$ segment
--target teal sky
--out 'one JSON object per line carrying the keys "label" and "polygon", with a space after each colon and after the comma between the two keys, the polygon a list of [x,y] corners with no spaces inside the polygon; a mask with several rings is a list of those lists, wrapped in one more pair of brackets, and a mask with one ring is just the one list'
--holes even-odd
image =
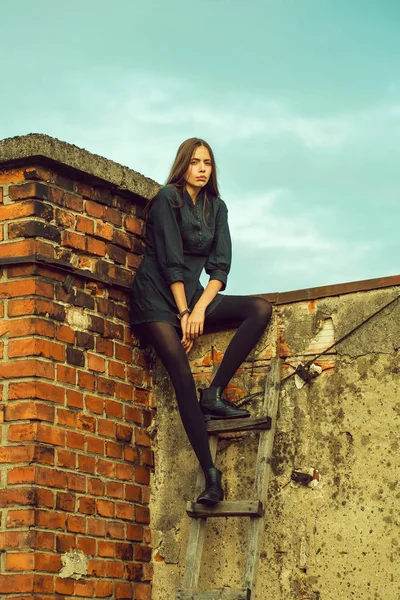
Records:
{"label": "teal sky", "polygon": [[217,161],[221,193],[228,206],[234,249],[232,270],[226,293],[237,294],[281,291],[399,274],[400,240],[400,3],[396,0],[170,0],[68,0],[21,0],[1,4],[0,62],[2,73],[0,139],[35,132],[51,135],[128,166],[162,183],[167,175],[178,145],[187,137],[202,136],[213,146]]}

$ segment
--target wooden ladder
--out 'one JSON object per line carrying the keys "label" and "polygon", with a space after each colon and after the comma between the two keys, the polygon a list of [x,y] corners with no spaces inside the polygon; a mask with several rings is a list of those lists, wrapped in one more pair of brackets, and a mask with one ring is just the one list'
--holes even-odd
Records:
{"label": "wooden ladder", "polygon": [[[207,423],[210,436],[210,447],[213,460],[216,456],[219,433],[250,431],[260,431],[254,486],[254,499],[239,501],[223,501],[211,507],[193,502],[187,504],[187,513],[192,519],[190,527],[183,584],[183,588],[177,591],[176,600],[250,600],[255,587],[264,523],[263,517],[267,498],[269,481],[271,473],[271,459],[276,426],[276,421],[280,388],[281,362],[279,357],[272,358],[264,392],[263,417],[214,421]],[[250,517],[250,525],[243,588],[238,589],[228,588],[205,590],[198,590],[198,585],[207,518],[212,517],[229,517],[232,516],[243,516]],[[199,467],[195,493],[197,497],[204,486],[204,475]]]}

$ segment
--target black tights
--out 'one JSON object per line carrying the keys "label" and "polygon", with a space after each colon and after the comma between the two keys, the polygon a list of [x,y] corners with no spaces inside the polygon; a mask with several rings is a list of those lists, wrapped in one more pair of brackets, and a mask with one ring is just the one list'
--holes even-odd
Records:
{"label": "black tights", "polygon": [[[150,322],[134,326],[137,333],[151,344],[168,372],[175,390],[180,415],[188,437],[203,470],[213,467],[213,461],[210,453],[207,430],[198,401],[194,379],[190,369],[188,358],[182,345],[176,329],[170,324],[163,322]],[[217,306],[206,318],[204,326],[204,333],[228,326],[238,328],[227,349],[219,369],[211,383],[211,387],[220,387],[225,388],[236,371],[258,341],[269,322],[272,311],[269,302],[260,297],[224,295],[222,299]]]}

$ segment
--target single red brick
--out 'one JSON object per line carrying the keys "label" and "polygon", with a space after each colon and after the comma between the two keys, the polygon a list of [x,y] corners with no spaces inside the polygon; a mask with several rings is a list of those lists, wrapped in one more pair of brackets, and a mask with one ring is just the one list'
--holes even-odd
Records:
{"label": "single red brick", "polygon": [[94,221],[85,217],[79,216],[77,216],[76,225],[76,229],[77,231],[82,232],[86,234],[93,234],[94,232]]}
{"label": "single red brick", "polygon": [[91,514],[91,515],[95,514],[96,508],[95,499],[93,498],[87,498],[83,497],[78,500],[78,512],[86,514]]}
{"label": "single red brick", "polygon": [[115,511],[115,507],[113,502],[106,500],[97,500],[97,512],[100,516],[109,517],[114,517]]}
{"label": "single red brick", "polygon": [[95,202],[88,200],[87,199],[85,207],[87,214],[90,216],[102,219],[103,218],[105,217],[105,207]]}
{"label": "single red brick", "polygon": [[29,423],[21,425],[10,425],[8,429],[8,442],[19,442],[32,441],[37,439],[37,433],[38,423]]}
{"label": "single red brick", "polygon": [[143,225],[144,225],[143,221],[131,216],[126,216],[124,221],[124,225],[127,231],[134,234],[141,236],[143,233]]}
{"label": "single red brick", "polygon": [[94,417],[87,415],[83,414],[79,414],[78,417],[77,422],[77,426],[78,430],[86,431],[89,432],[94,433],[96,429],[96,420]]}
{"label": "single red brick", "polygon": [[75,408],[83,409],[83,394],[74,390],[67,390],[67,406]]}
{"label": "single red brick", "polygon": [[123,363],[109,360],[108,363],[108,372],[109,376],[114,377],[120,378],[121,379],[125,379],[125,366]]}
{"label": "single red brick", "polygon": [[74,233],[65,229],[63,232],[62,245],[68,248],[68,247],[79,250],[84,251],[86,248],[86,237],[83,235]]}
{"label": "single red brick", "polygon": [[116,439],[121,442],[125,443],[129,443],[131,441],[133,432],[133,428],[129,426],[125,425],[117,425],[117,432]]}
{"label": "single red brick", "polygon": [[136,522],[140,523],[149,524],[150,522],[150,517],[149,508],[145,506],[140,506],[136,505],[135,508],[135,518]]}
{"label": "single red brick", "polygon": [[34,483],[36,479],[36,466],[27,466],[29,467],[23,466],[25,467],[15,467],[11,469],[7,472],[7,484],[12,485],[26,483]]}
{"label": "single red brick", "polygon": [[110,558],[115,556],[115,544],[116,543],[112,542],[99,541],[98,544],[98,555],[102,557],[106,557]]}
{"label": "single red brick", "polygon": [[74,533],[86,533],[86,522],[84,517],[82,517],[74,515],[68,515],[66,520],[67,530],[68,531]]}
{"label": "single red brick", "polygon": [[78,384],[80,388],[86,389],[91,391],[95,390],[95,384],[96,380],[94,375],[83,371],[78,371]]}
{"label": "single red brick", "polygon": [[74,591],[74,580],[69,578],[68,579],[57,577],[56,576],[55,583],[55,591],[57,594],[64,595],[73,595]]}
{"label": "single red brick", "polygon": [[136,429],[135,432],[135,441],[138,445],[150,447],[151,445],[151,439],[149,435],[146,431],[140,429]]}
{"label": "single red brick", "polygon": [[96,352],[110,357],[113,356],[114,349],[114,345],[113,341],[106,338],[100,337],[99,336],[96,340]]}
{"label": "single red brick", "polygon": [[0,379],[10,379],[26,377],[39,377],[47,379],[54,380],[54,365],[49,362],[45,362],[41,360],[31,359],[24,360],[18,359],[20,360],[10,361],[0,365]]}
{"label": "single red brick", "polygon": [[123,418],[123,407],[122,403],[110,400],[106,400],[105,403],[105,410],[108,417],[114,417],[119,419]]}
{"label": "single red brick", "polygon": [[69,448],[84,450],[85,442],[85,436],[81,434],[73,432],[68,431],[66,434],[66,446]]}
{"label": "single red brick", "polygon": [[109,581],[102,581],[100,580],[95,582],[95,590],[94,594],[95,598],[106,598],[112,596],[113,590],[113,583]]}
{"label": "single red brick", "polygon": [[113,227],[107,224],[97,220],[95,230],[95,235],[106,240],[111,241],[113,237],[114,229]]}
{"label": "single red brick", "polygon": [[77,414],[68,410],[61,408],[60,407],[57,411],[57,424],[63,426],[74,428],[76,427],[77,418]]}
{"label": "single red brick", "polygon": [[141,495],[142,491],[141,487],[133,484],[127,484],[126,487],[125,494],[125,498],[127,501],[136,502],[140,502],[141,500]]}
{"label": "single red brick", "polygon": [[142,541],[143,539],[143,527],[139,525],[135,524],[127,524],[127,539],[133,541]]}
{"label": "single red brick", "polygon": [[29,527],[35,524],[35,509],[26,509],[24,510],[8,510],[6,521],[6,527],[9,528],[18,527],[16,528],[25,527]]}
{"label": "single red brick", "polygon": [[142,415],[142,409],[137,408],[129,406],[126,406],[125,411],[125,418],[127,421],[131,421],[138,424],[142,424],[143,420]]}
{"label": "single red brick", "polygon": [[77,549],[82,551],[85,554],[90,556],[94,556],[96,553],[96,540],[90,538],[77,536],[77,541],[77,546],[76,544]]}
{"label": "single red brick", "polygon": [[58,466],[67,468],[71,469],[75,469],[76,465],[76,454],[73,452],[66,450],[58,449],[57,452],[57,462]]}
{"label": "single red brick", "polygon": [[124,564],[120,561],[107,561],[106,564],[106,576],[109,577],[122,579],[123,578],[124,570]]}
{"label": "single red brick", "polygon": [[42,553],[35,550],[35,566],[38,571],[43,571],[56,573],[60,570],[62,565],[61,563],[61,559],[60,555],[52,553]]}
{"label": "single red brick", "polygon": [[107,378],[101,377],[99,375],[98,380],[98,392],[104,394],[110,395],[114,395],[116,384],[117,383]]}
{"label": "single red brick", "polygon": [[92,495],[101,496],[103,496],[105,491],[105,485],[100,479],[92,478],[88,480],[88,493]]}
{"label": "single red brick", "polygon": [[65,435],[65,431],[57,427],[47,425],[43,423],[39,422],[37,426],[37,440],[43,442],[54,445],[59,446],[65,446],[65,441],[66,437]]}
{"label": "single red brick", "polygon": [[116,467],[116,475],[118,479],[126,480],[130,481],[133,477],[133,466],[128,464],[118,464],[117,462]]}
{"label": "single red brick", "polygon": [[35,554],[32,552],[17,552],[13,553],[6,553],[6,563],[5,567],[7,571],[30,571],[34,570],[35,562]]}
{"label": "single red brick", "polygon": [[55,544],[55,537],[54,533],[50,532],[40,531],[36,531],[36,548],[40,548],[42,550],[47,550],[51,551],[54,550]]}
{"label": "single red brick", "polygon": [[56,509],[69,512],[75,512],[75,495],[71,494],[72,493],[57,492],[56,499]]}
{"label": "single red brick", "polygon": [[[93,518],[87,518],[88,534],[95,537],[104,537],[106,529],[106,523],[103,519]],[[98,555],[101,556],[100,550],[98,547]],[[100,542],[99,540],[99,545],[107,542]]]}
{"label": "single red brick", "polygon": [[128,503],[118,502],[116,504],[116,517],[123,520],[132,521],[133,519],[133,508],[132,504]]}
{"label": "single red brick", "polygon": [[117,381],[115,383],[115,395],[122,400],[132,400],[133,396],[133,386],[127,383],[124,383]]}
{"label": "single red brick", "polygon": [[105,561],[98,559],[90,559],[88,565],[88,575],[91,576],[97,577],[97,578],[101,577],[105,577]]}
{"label": "single red brick", "polygon": [[86,436],[87,445],[87,452],[90,453],[90,452],[98,454],[104,455],[105,449],[105,441],[95,437]]}
{"label": "single red brick", "polygon": [[85,493],[86,491],[86,479],[84,476],[76,474],[69,473],[67,476],[67,488],[70,490],[78,492]]}
{"label": "single red brick", "polygon": [[90,580],[90,581],[81,582],[77,581],[75,582],[74,593],[76,596],[91,597],[92,597],[94,589],[94,581]]}
{"label": "single red brick", "polygon": [[47,507],[51,509],[54,508],[54,493],[53,491],[38,487],[40,488],[37,491],[37,506],[40,507]]}
{"label": "single red brick", "polygon": [[80,197],[76,195],[72,194],[68,192],[65,192],[64,195],[65,206],[71,210],[72,210],[76,212],[83,212],[83,199]]}
{"label": "single red brick", "polygon": [[110,458],[122,459],[123,453],[123,451],[121,445],[114,442],[106,442],[106,455],[109,459]]}
{"label": "single red brick", "polygon": [[57,365],[57,380],[62,382],[67,383],[74,385],[76,384],[76,369],[72,367],[66,367],[61,365]]}
{"label": "single red brick", "polygon": [[86,409],[94,413],[99,414],[103,414],[104,408],[104,400],[101,398],[87,394],[85,396],[85,403]]}
{"label": "single red brick", "polygon": [[78,455],[78,467],[79,471],[87,473],[92,473],[92,475],[95,471],[95,458],[84,455]]}
{"label": "single red brick", "polygon": [[54,576],[50,575],[38,574],[34,574],[34,593],[40,593],[41,600],[51,600],[51,597],[42,595],[45,593],[52,594],[54,587]]}
{"label": "single red brick", "polygon": [[37,483],[44,486],[51,487],[56,487],[60,488],[65,489],[67,482],[67,472],[58,470],[44,467],[38,467],[37,472]]}
{"label": "single red brick", "polygon": [[134,598],[133,591],[133,584],[129,582],[116,582],[115,587],[115,599],[118,600],[128,600]]}
{"label": "single red brick", "polygon": [[105,437],[114,438],[116,437],[116,424],[113,422],[106,419],[99,418],[98,421],[98,434]]}
{"label": "single red brick", "polygon": [[26,446],[24,445],[22,446],[0,447],[0,463],[11,463],[13,464],[21,462],[29,462],[33,461],[34,455],[34,446]]}
{"label": "single red brick", "polygon": [[12,594],[28,592],[32,592],[33,588],[34,574],[25,574],[11,575],[7,574],[5,575],[0,575],[0,588],[3,594]]}
{"label": "single red brick", "polygon": [[65,342],[71,344],[73,344],[75,339],[75,333],[69,326],[63,325],[57,325],[56,334],[55,336],[57,340]]}
{"label": "single red brick", "polygon": [[86,241],[87,241],[87,251],[89,254],[93,254],[97,256],[105,256],[106,254],[106,243],[101,240],[99,240],[89,236]]}
{"label": "single red brick", "polygon": [[130,346],[121,344],[116,342],[115,345],[115,357],[119,360],[123,361],[126,363],[131,363],[132,361],[132,349]]}
{"label": "single red brick", "polygon": [[108,496],[106,497],[123,499],[124,497],[124,486],[122,483],[114,482],[111,482],[107,483],[107,490],[106,494]]}

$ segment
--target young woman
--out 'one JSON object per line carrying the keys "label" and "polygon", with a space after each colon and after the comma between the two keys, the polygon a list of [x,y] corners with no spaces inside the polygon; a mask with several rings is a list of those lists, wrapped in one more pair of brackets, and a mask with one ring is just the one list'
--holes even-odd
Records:
{"label": "young woman", "polygon": [[[184,427],[205,475],[206,488],[196,500],[201,503],[212,505],[222,500],[224,495],[221,485],[221,472],[215,467],[210,453],[206,423],[210,419],[233,418],[250,416],[248,411],[237,407],[222,398],[223,391],[234,374],[261,336],[271,318],[271,305],[260,297],[224,295],[219,292],[225,289],[231,262],[231,242],[228,224],[226,203],[219,197],[214,156],[210,147],[203,139],[191,138],[181,143],[166,184],[145,209],[148,215],[144,256],[136,275],[132,289],[131,322],[134,333],[153,347],[168,372],[175,390],[179,410]],[[197,398],[195,384],[187,357],[197,337],[210,330],[225,326],[238,328],[226,351],[220,367],[209,388],[200,390],[200,403]],[[210,278],[205,290],[199,280],[203,267]]]}

